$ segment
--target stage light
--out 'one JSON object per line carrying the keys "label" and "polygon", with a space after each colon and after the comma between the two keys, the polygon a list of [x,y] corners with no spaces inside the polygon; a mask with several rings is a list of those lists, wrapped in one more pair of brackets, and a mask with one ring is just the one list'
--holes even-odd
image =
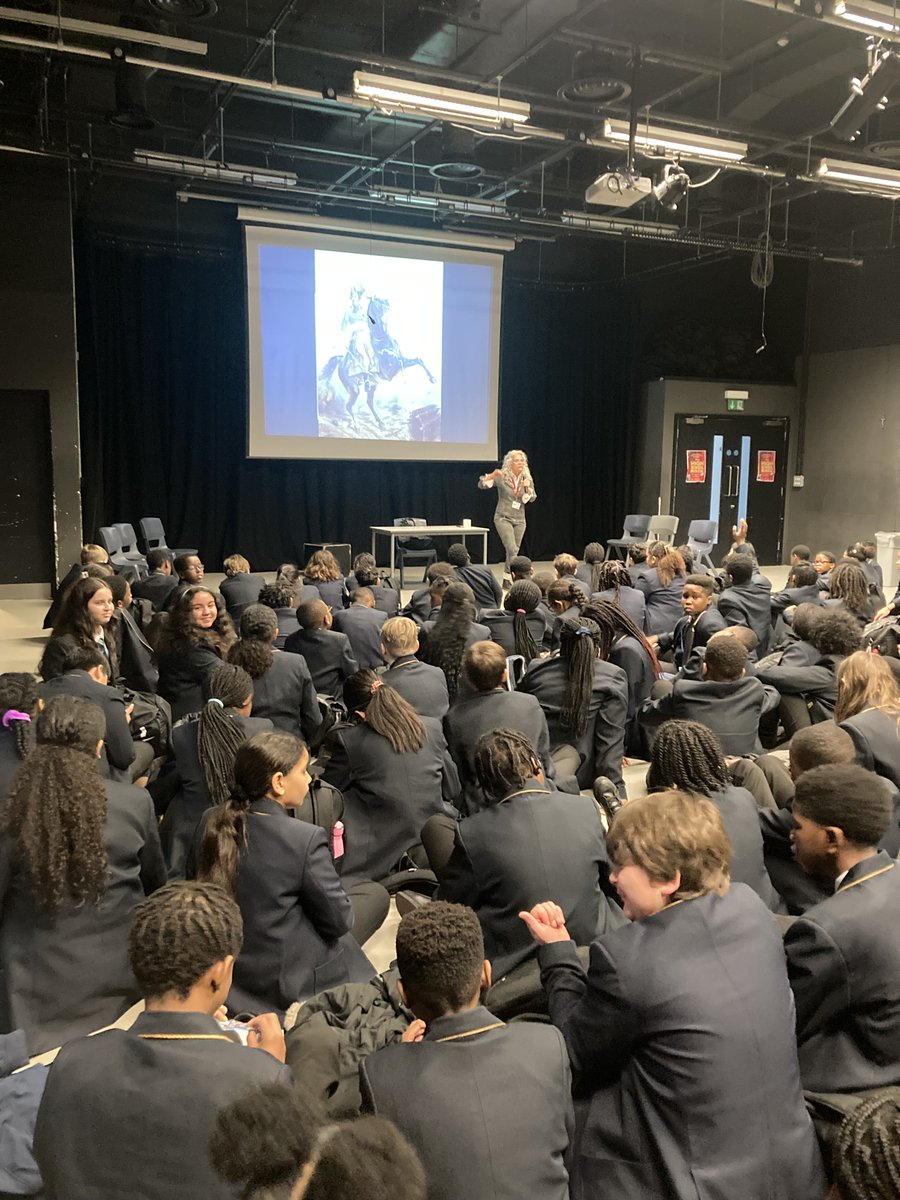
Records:
{"label": "stage light", "polygon": [[401,188],[372,186],[367,189],[371,199],[401,206],[490,216],[509,217],[505,202],[494,200],[483,200],[434,192],[419,192]]}
{"label": "stage light", "polygon": [[830,123],[833,134],[842,140],[853,141],[858,136],[865,121],[876,112],[886,108],[889,94],[900,81],[900,55],[893,51],[887,51],[875,58],[867,74],[862,79],[854,78],[851,82],[851,90],[847,100],[838,111]]}
{"label": "stage light", "polygon": [[854,185],[850,190],[867,191],[890,195],[900,195],[900,171],[892,170],[871,164],[841,161],[823,158],[820,163],[816,173],[824,181],[844,185]]}
{"label": "stage light", "polygon": [[[635,145],[640,150],[652,152],[666,151],[684,156],[706,160],[739,162],[748,154],[748,144],[681,130],[643,124],[638,126],[635,137]],[[609,119],[604,122],[603,139],[627,146],[629,142],[629,125],[627,121]]]}
{"label": "stage light", "polygon": [[856,25],[864,29],[878,30],[889,33],[900,33],[900,19],[895,16],[893,9],[882,5],[861,3],[856,0],[839,0],[835,7],[835,15],[851,24]]}
{"label": "stage light", "polygon": [[273,170],[246,165],[224,164],[211,160],[145,150],[135,150],[132,157],[135,162],[145,167],[214,180],[236,182],[267,187],[294,187],[299,183],[298,176],[293,172]]}
{"label": "stage light", "polygon": [[426,116],[475,121],[496,126],[526,122],[530,119],[531,109],[529,104],[491,95],[440,87],[410,80],[357,71],[353,75],[353,93],[358,98],[371,100],[374,105],[387,111],[398,111]]}
{"label": "stage light", "polygon": [[690,178],[685,170],[676,163],[670,163],[665,166],[663,176],[653,189],[653,195],[659,205],[672,211],[676,210],[677,206],[686,195],[690,184]]}

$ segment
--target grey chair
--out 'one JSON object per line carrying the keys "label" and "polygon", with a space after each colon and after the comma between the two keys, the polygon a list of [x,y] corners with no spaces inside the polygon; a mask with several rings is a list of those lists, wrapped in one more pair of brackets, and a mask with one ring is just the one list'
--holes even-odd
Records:
{"label": "grey chair", "polygon": [[711,568],[715,569],[710,553],[718,538],[718,522],[707,520],[696,520],[691,522],[688,531],[687,544],[694,553],[695,565],[705,565]]}
{"label": "grey chair", "polygon": [[108,553],[110,565],[114,568],[117,574],[122,576],[130,582],[135,582],[141,578],[141,568],[122,553],[122,539],[117,525],[98,527],[98,541]]}
{"label": "grey chair", "polygon": [[663,514],[652,517],[650,523],[648,536],[651,541],[655,540],[662,541],[668,544],[673,544],[679,525],[679,517]]}
{"label": "grey chair", "polygon": [[640,514],[628,514],[625,518],[622,536],[619,538],[609,539],[607,543],[607,558],[614,558],[625,559],[628,546],[638,542],[643,542],[648,539],[651,519],[650,515]]}
{"label": "grey chair", "polygon": [[129,523],[116,523],[115,528],[119,533],[121,542],[120,552],[128,561],[133,563],[145,576],[147,572],[146,557],[137,549],[137,538],[133,526]]}
{"label": "grey chair", "polygon": [[[404,567],[407,562],[424,562],[423,573],[423,582],[428,564],[437,560],[437,552],[430,537],[396,538],[395,560],[393,566],[399,568],[400,588],[404,588]],[[406,527],[427,526],[426,518],[410,517],[394,518],[393,526]]]}
{"label": "grey chair", "polygon": [[511,692],[516,690],[518,685],[525,673],[527,665],[524,656],[517,654],[507,656],[507,669],[508,673],[506,685],[507,690]]}
{"label": "grey chair", "polygon": [[157,517],[147,517],[140,520],[139,525],[146,555],[151,549],[160,549],[167,550],[173,558],[184,555],[195,555],[199,554],[198,548],[171,548],[167,546],[165,530],[161,519]]}

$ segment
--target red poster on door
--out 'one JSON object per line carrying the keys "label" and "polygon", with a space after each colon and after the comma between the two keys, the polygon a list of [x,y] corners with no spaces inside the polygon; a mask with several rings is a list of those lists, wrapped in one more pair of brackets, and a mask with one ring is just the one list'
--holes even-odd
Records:
{"label": "red poster on door", "polygon": [[776,472],[776,451],[758,451],[758,459],[757,482],[764,483],[774,483]]}
{"label": "red poster on door", "polygon": [[686,483],[706,483],[707,455],[706,450],[688,450],[686,454],[687,460]]}

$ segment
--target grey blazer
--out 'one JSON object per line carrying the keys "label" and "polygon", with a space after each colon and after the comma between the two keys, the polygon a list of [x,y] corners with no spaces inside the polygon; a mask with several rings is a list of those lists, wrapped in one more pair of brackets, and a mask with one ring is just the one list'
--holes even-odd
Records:
{"label": "grey blazer", "polygon": [[[518,496],[505,478],[498,480],[492,480],[485,482],[479,477],[478,484],[479,489],[484,490],[494,489],[497,494],[497,502],[495,512],[495,519],[503,518],[515,521],[525,521],[525,506],[537,499],[536,490],[524,484]],[[513,508],[513,504],[518,501],[520,508]]]}

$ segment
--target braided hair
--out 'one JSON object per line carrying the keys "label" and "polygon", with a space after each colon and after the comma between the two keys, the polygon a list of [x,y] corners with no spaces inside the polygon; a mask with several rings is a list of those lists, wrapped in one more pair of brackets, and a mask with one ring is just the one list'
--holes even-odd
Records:
{"label": "braided hair", "polygon": [[648,791],[665,791],[673,788],[697,795],[709,796],[722,791],[729,786],[730,778],[719,740],[706,726],[694,721],[670,720],[661,725],[654,739],[650,766],[647,777]]}
{"label": "braided hair", "polygon": [[834,1142],[832,1164],[835,1181],[842,1200],[892,1200],[900,1194],[900,1087],[889,1087],[864,1100],[843,1119]]}
{"label": "braided hair", "polygon": [[501,800],[513,791],[520,789],[530,780],[536,777],[542,766],[534,746],[526,734],[501,727],[483,734],[478,740],[475,749],[474,763],[476,778],[480,788],[488,799],[495,802]]}
{"label": "braided hair", "polygon": [[560,714],[561,725],[573,731],[577,738],[586,730],[594,677],[594,668],[600,644],[600,629],[593,620],[579,616],[578,618],[562,620],[560,627],[560,644],[559,657],[566,667],[567,681],[565,702]]}
{"label": "braided hair", "polygon": [[198,859],[197,879],[222,886],[231,896],[235,894],[241,848],[246,847],[248,832],[248,813],[251,805],[268,794],[274,776],[279,773],[287,775],[307,752],[305,744],[294,735],[285,731],[275,730],[259,733],[241,743],[235,755],[232,782],[228,799],[210,812],[203,827]]}
{"label": "braided hair", "polygon": [[0,719],[4,728],[8,729],[13,738],[19,757],[24,758],[33,745],[34,733],[31,719],[38,700],[37,682],[33,674],[22,672],[9,672],[0,674]]}
{"label": "braided hair", "polygon": [[563,610],[574,607],[580,610],[586,602],[583,591],[575,584],[558,579],[549,586],[547,593],[548,604],[562,604]]}
{"label": "braided hair", "polygon": [[172,882],[156,891],[135,908],[129,939],[129,956],[132,970],[143,997],[150,1001],[173,993],[181,1000],[185,1000],[193,987],[214,964],[239,953],[243,938],[242,918],[237,904],[226,890],[212,883],[194,882]]}
{"label": "braided hair", "polygon": [[366,723],[373,731],[386,739],[397,754],[419,751],[424,744],[426,735],[424,726],[420,717],[404,697],[392,687],[384,685],[380,677],[372,669],[363,669],[346,678],[343,687],[343,699],[348,712],[364,713]]}
{"label": "braided hair", "polygon": [[532,580],[524,579],[512,584],[504,601],[504,608],[513,615],[513,628],[515,653],[524,656],[526,663],[537,657],[538,649],[527,621],[527,615],[536,611],[541,599],[541,590]]}
{"label": "braided hair", "polygon": [[650,659],[656,678],[660,677],[660,669],[655,650],[644,633],[627,613],[616,604],[608,601],[595,601],[591,600],[582,610],[582,614],[596,623],[600,631],[600,658],[607,662],[617,640],[624,636],[630,637],[638,641]]}
{"label": "braided hair", "polygon": [[214,666],[205,676],[203,682],[204,705],[197,718],[197,750],[203,776],[213,803],[222,804],[228,799],[235,756],[245,737],[243,729],[232,717],[229,711],[243,706],[253,694],[253,682],[245,670],[230,663],[222,663]]}
{"label": "braided hair", "polygon": [[475,606],[472,590],[464,583],[455,582],[448,585],[445,590],[439,614],[428,634],[424,660],[443,669],[446,679],[450,701],[454,700],[458,691],[466,642],[475,618]]}
{"label": "braided hair", "polygon": [[108,884],[108,861],[104,838],[107,813],[106,793],[97,769],[96,748],[105,735],[105,718],[98,706],[81,697],[61,696],[49,699],[35,721],[36,744],[14,776],[10,792],[0,816],[0,832],[14,843],[16,855],[28,880],[36,906],[44,913],[54,915],[66,903],[98,905]]}
{"label": "braided hair", "polygon": [[274,659],[274,650],[272,644],[278,629],[278,621],[273,609],[262,603],[248,605],[240,619],[240,640],[231,647],[227,660],[233,665],[243,668],[253,681],[259,679],[272,667]]}
{"label": "braided hair", "polygon": [[598,583],[600,569],[604,563],[606,551],[603,545],[598,542],[591,542],[584,547],[583,560],[587,566],[591,566],[591,591],[600,590]]}
{"label": "braided hair", "polygon": [[867,617],[869,612],[869,594],[868,581],[861,567],[854,562],[845,562],[835,566],[831,573],[829,588],[830,597],[842,600],[844,607],[860,616]]}
{"label": "braided hair", "polygon": [[620,592],[622,587],[634,587],[633,581],[624,562],[618,559],[611,559],[597,565],[592,577],[592,592],[613,591],[616,603],[620,603]]}

